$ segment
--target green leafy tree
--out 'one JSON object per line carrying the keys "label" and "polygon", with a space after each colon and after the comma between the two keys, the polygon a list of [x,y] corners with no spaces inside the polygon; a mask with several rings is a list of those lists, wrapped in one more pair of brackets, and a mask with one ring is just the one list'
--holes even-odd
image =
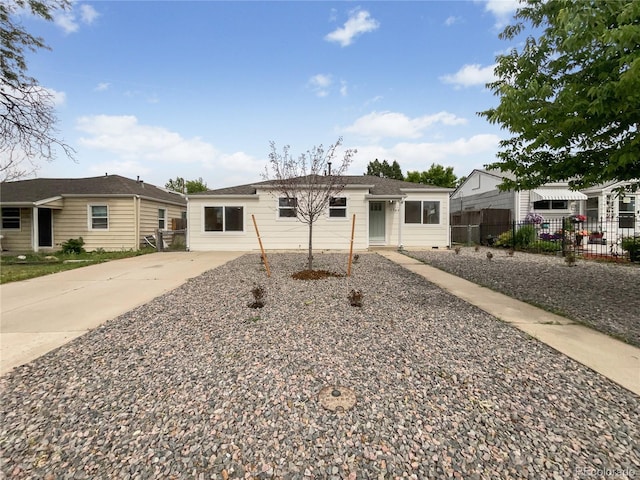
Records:
{"label": "green leafy tree", "polygon": [[345,185],[343,177],[352,161],[352,156],[358,152],[354,149],[348,149],[344,151],[341,163],[336,165],[337,152],[342,144],[342,138],[325,150],[322,145],[316,146],[297,157],[290,155],[290,146],[285,146],[282,153],[278,152],[274,142],[271,142],[271,151],[269,155],[269,163],[265,169],[264,178],[271,181],[275,194],[290,200],[294,208],[295,215],[298,220],[308,225],[308,255],[307,270],[313,270],[313,225],[326,211],[332,197],[336,197],[344,189]]}
{"label": "green leafy tree", "polygon": [[197,178],[199,179],[193,180],[189,180],[185,182],[186,189],[186,193],[189,194],[207,191],[208,189],[206,182],[203,181],[202,177]]}
{"label": "green leafy tree", "polygon": [[171,179],[165,184],[165,188],[172,191],[184,194],[186,193],[186,183],[183,177],[176,177],[175,179]]}
{"label": "green leafy tree", "polygon": [[381,163],[378,159],[374,159],[376,160],[368,163],[366,175],[370,175],[400,180],[404,180],[401,168],[398,162],[394,160],[390,165],[387,160],[383,160]]}
{"label": "green leafy tree", "polygon": [[455,188],[458,184],[457,176],[453,173],[453,167],[447,167],[437,164],[432,164],[429,170],[421,172],[415,171],[411,171],[407,172],[406,180],[410,182],[449,188]]}
{"label": "green leafy tree", "polygon": [[[505,180],[501,188],[530,189],[548,182],[567,180],[572,188],[581,188],[611,180],[632,180],[640,178],[640,0],[600,0],[586,1],[564,0],[527,0],[516,12],[514,25],[507,26],[499,37],[513,43],[525,29],[525,23],[543,33],[537,38],[528,35],[521,50],[513,49],[507,54],[499,56],[495,73],[498,80],[487,85],[500,99],[499,106],[479,113],[492,123],[498,124],[510,132],[511,138],[502,141],[497,161],[487,167],[513,172],[517,180]],[[639,188],[636,181],[632,188]]]}
{"label": "green leafy tree", "polygon": [[71,2],[66,0],[11,0],[0,2],[0,180],[14,180],[31,174],[39,168],[38,161],[52,161],[56,156],[56,147],[60,147],[68,157],[73,158],[73,149],[57,137],[54,97],[52,93],[38,84],[37,80],[27,75],[26,51],[36,52],[40,49],[49,49],[43,39],[30,34],[15,17],[19,14],[26,12],[48,21],[52,20],[55,12],[59,10],[63,11],[71,8]]}
{"label": "green leafy tree", "polygon": [[181,177],[176,177],[175,179],[171,179],[165,184],[165,188],[180,193],[184,194],[188,194],[207,191],[208,187],[201,177],[196,180],[186,180]]}

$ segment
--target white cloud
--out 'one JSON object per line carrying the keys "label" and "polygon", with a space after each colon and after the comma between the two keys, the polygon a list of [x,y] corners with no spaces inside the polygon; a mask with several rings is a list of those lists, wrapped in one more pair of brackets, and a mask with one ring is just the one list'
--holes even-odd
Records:
{"label": "white cloud", "polygon": [[65,92],[57,91],[53,89],[47,88],[43,89],[50,95],[52,99],[55,106],[58,107],[64,105],[66,102],[66,94]]}
{"label": "white cloud", "polygon": [[310,78],[308,82],[309,87],[313,90],[318,97],[326,97],[329,93],[329,88],[333,82],[332,76],[327,74],[317,74]]}
{"label": "white cloud", "polygon": [[100,92],[108,90],[110,87],[110,83],[106,82],[100,82],[95,88],[94,90],[98,92]]}
{"label": "white cloud", "polygon": [[91,5],[83,4],[80,7],[80,16],[82,23],[89,25],[93,23],[100,15]]}
{"label": "white cloud", "polygon": [[356,145],[358,152],[354,159],[354,163],[350,171],[355,174],[364,172],[368,163],[376,158],[380,159],[397,160],[404,172],[415,170],[422,171],[428,169],[432,163],[438,163],[444,166],[454,166],[458,176],[466,175],[474,168],[479,168],[483,165],[492,161],[499,146],[500,137],[492,134],[478,134],[468,138],[461,138],[447,142],[432,142],[416,143],[402,142],[390,147],[386,147],[379,145]]}
{"label": "white cloud", "polygon": [[355,10],[350,13],[349,19],[345,22],[344,26],[336,29],[325,36],[326,41],[339,43],[343,47],[348,46],[353,42],[354,38],[364,33],[371,32],[379,28],[379,22],[370,16],[370,12],[363,10]]}
{"label": "white cloud", "polygon": [[443,112],[414,118],[410,118],[401,113],[384,111],[385,112],[374,112],[356,119],[354,123],[343,130],[347,133],[354,134],[364,137],[376,139],[385,138],[418,138],[422,136],[424,130],[437,123],[448,125],[457,125],[466,123],[466,120],[451,113]]}
{"label": "white cloud", "polygon": [[81,4],[71,3],[71,9],[54,13],[54,23],[63,29],[68,34],[77,32],[80,28],[80,24],[91,25],[100,14],[92,6],[85,4]]}
{"label": "white cloud", "polygon": [[463,66],[459,71],[454,74],[440,77],[440,80],[446,83],[455,85],[458,88],[480,85],[484,86],[485,84],[495,80],[494,69],[497,64],[494,64],[484,67],[478,64],[469,64]]}
{"label": "white cloud", "polygon": [[449,16],[444,22],[445,26],[450,26],[460,22],[460,17],[453,16]]}
{"label": "white cloud", "polygon": [[485,6],[485,11],[490,12],[496,18],[495,28],[502,28],[507,25],[512,18],[513,15],[519,6],[521,0],[487,0]]}
{"label": "white cloud", "polygon": [[344,97],[348,96],[348,86],[346,81],[341,81],[341,83],[340,94]]}
{"label": "white cloud", "polygon": [[98,115],[82,117],[77,120],[77,129],[83,133],[78,144],[87,150],[86,157],[94,159],[87,169],[93,174],[101,175],[106,172],[118,174],[134,178],[140,174],[147,183],[162,186],[168,179],[179,175],[185,178],[194,178],[203,177],[209,188],[217,188],[246,183],[248,178],[257,181],[260,173],[264,168],[265,161],[240,151],[232,153],[221,152],[211,144],[198,137],[186,138],[178,133],[163,127],[141,124],[135,116],[125,115],[119,116]]}
{"label": "white cloud", "polygon": [[77,129],[86,134],[79,139],[82,146],[114,154],[119,157],[116,161],[123,165],[135,166],[136,171],[141,171],[138,165],[142,162],[157,162],[166,163],[197,164],[203,167],[208,168],[227,165],[231,162],[235,167],[249,164],[253,166],[249,156],[239,152],[230,155],[219,152],[214,146],[198,137],[190,138],[184,138],[178,133],[159,126],[140,124],[135,116],[124,115],[120,116],[97,115],[81,117],[77,122]]}

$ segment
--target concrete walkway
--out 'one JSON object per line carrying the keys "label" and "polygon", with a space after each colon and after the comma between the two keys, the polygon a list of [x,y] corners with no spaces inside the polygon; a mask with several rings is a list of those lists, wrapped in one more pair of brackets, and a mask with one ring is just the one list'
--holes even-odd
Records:
{"label": "concrete walkway", "polygon": [[19,365],[27,363],[83,334],[109,320],[178,287],[189,279],[232,260],[242,254],[238,252],[163,252],[143,255],[89,266],[23,281],[0,285],[0,376]]}
{"label": "concrete walkway", "polygon": [[601,374],[640,396],[640,349],[584,326],[577,324],[566,318],[551,313],[442,271],[395,251],[389,250],[377,250],[379,254],[428,280],[469,303],[474,305],[501,320],[511,324],[547,345]]}

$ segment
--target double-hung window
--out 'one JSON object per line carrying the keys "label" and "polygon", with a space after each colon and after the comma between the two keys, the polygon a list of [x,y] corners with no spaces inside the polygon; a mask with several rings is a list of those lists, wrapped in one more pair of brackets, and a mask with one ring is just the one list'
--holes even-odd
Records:
{"label": "double-hung window", "polygon": [[209,207],[204,207],[204,228],[205,232],[244,232],[244,209],[240,206],[211,206]]}
{"label": "double-hung window", "polygon": [[619,201],[619,228],[634,228],[635,222],[635,196],[622,196]]}
{"label": "double-hung window", "polygon": [[297,202],[297,198],[287,197],[280,197],[278,200],[278,218],[295,218],[297,215],[297,208],[298,204]]}
{"label": "double-hung window", "polygon": [[440,201],[405,201],[405,224],[440,224]]}
{"label": "double-hung window", "polygon": [[20,208],[10,207],[2,208],[2,229],[6,229],[19,230],[21,226],[20,217]]}
{"label": "double-hung window", "polygon": [[90,230],[107,230],[109,225],[108,214],[108,205],[89,205],[90,215]]}
{"label": "double-hung window", "polygon": [[347,214],[347,201],[346,197],[331,197],[329,203],[329,218],[346,218]]}
{"label": "double-hung window", "polygon": [[158,227],[161,231],[166,229],[166,209],[158,209]]}

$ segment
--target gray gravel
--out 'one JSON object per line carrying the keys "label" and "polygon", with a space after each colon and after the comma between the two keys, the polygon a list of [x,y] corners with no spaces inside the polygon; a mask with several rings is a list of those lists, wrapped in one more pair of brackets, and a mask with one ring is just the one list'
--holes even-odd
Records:
{"label": "gray gravel", "polygon": [[[303,268],[304,255],[278,254],[269,256],[273,276],[268,280],[257,255],[248,255],[206,273],[175,290],[120,317],[0,379],[0,463],[5,478],[232,478],[335,479],[436,478],[497,479],[637,478],[640,474],[640,398],[614,383],[376,254],[362,254],[351,277],[304,282],[291,279],[290,274]],[[354,389],[358,404],[347,412],[333,413],[322,408],[315,397],[323,387],[336,384]],[[345,271],[346,254],[316,255],[316,268]],[[252,287],[259,282],[267,291],[263,309],[249,309]],[[351,307],[346,297],[352,288],[360,288],[364,295],[362,308]]]}
{"label": "gray gravel", "polygon": [[[413,251],[406,254],[433,266],[489,288],[551,311],[640,347],[640,266],[632,264],[606,263],[602,261],[578,260],[572,268],[565,264],[564,257],[516,252],[510,257],[505,249],[481,247],[478,252],[472,247],[463,247],[458,255],[453,251]],[[494,255],[491,260],[487,260],[487,251]]]}

